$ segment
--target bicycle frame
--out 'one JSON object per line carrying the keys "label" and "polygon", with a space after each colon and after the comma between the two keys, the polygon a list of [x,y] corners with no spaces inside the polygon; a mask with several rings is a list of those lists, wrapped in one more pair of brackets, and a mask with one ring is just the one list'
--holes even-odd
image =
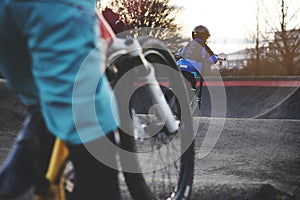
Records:
{"label": "bicycle frame", "polygon": [[62,200],[66,199],[65,194],[65,190],[64,185],[63,176],[59,176],[61,173],[62,167],[64,164],[69,154],[68,148],[67,147],[64,142],[57,138],[54,145],[47,171],[46,176],[46,177],[49,182],[49,187],[46,193],[35,195],[34,200],[43,200],[51,198],[53,200]]}
{"label": "bicycle frame", "polygon": [[[190,73],[195,79],[197,81],[198,77],[200,79],[199,82],[200,83],[198,87],[196,82],[196,90],[194,91],[198,102],[198,106],[199,110],[200,111],[202,99],[202,95],[203,85],[204,80],[202,75],[201,75],[203,68],[203,66],[197,66],[198,63],[194,61],[185,59],[186,58],[179,57],[177,61],[177,65],[178,65],[180,70],[183,71]],[[189,72],[188,69],[195,69],[199,72]]]}

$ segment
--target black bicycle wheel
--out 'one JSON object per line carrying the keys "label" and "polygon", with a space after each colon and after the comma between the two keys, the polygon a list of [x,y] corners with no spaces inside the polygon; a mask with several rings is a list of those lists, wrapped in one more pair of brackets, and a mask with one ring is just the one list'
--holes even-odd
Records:
{"label": "black bicycle wheel", "polygon": [[[122,168],[126,166],[129,162],[139,166],[140,172],[129,172],[125,170],[124,174],[127,185],[133,199],[137,200],[170,199],[176,200],[189,199],[191,193],[194,173],[194,136],[192,126],[192,120],[186,87],[181,74],[172,55],[164,45],[159,40],[146,38],[148,39],[140,39],[146,59],[154,66],[156,77],[159,82],[165,97],[170,107],[180,126],[179,131],[175,134],[168,133],[164,127],[162,122],[156,115],[156,109],[160,109],[151,103],[151,97],[147,91],[147,85],[142,85],[136,89],[130,99],[128,108],[133,122],[135,134],[131,135],[121,132],[121,144],[124,150],[136,153],[140,156],[130,160],[120,158]],[[121,60],[123,67],[128,65],[135,66],[134,62]],[[133,83],[138,84],[138,77]],[[156,133],[148,133],[154,130]]]}

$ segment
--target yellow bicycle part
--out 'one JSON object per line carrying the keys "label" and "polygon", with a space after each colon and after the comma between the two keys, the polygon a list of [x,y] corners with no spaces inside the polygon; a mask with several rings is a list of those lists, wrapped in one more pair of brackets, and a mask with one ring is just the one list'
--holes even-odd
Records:
{"label": "yellow bicycle part", "polygon": [[48,190],[44,193],[36,195],[35,196],[34,200],[65,200],[64,181],[64,176],[60,176],[58,182],[57,179],[61,172],[61,168],[65,162],[69,154],[68,148],[66,146],[64,142],[59,139],[56,139],[51,156],[51,157],[46,177],[50,183],[50,186]]}

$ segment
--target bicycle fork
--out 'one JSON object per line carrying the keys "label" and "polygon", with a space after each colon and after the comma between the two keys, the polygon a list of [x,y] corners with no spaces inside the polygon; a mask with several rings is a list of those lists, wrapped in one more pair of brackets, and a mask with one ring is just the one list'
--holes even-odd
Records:
{"label": "bicycle fork", "polygon": [[200,85],[196,92],[198,103],[197,101],[199,110],[200,111],[202,101],[202,97],[203,83],[204,80],[201,74],[200,77]]}
{"label": "bicycle fork", "polygon": [[147,61],[143,53],[143,50],[138,40],[131,38],[125,39],[115,38],[112,44],[111,48],[113,53],[112,52],[111,59],[109,56],[108,61],[109,59],[113,60],[113,58],[119,57],[126,54],[134,58],[139,58],[142,65],[141,71],[139,74],[139,79],[143,84],[147,85],[147,88],[153,100],[153,103],[159,106],[159,109],[156,110],[160,118],[165,121],[165,126],[169,134],[175,133],[179,130],[179,125],[176,121],[175,117],[172,112],[167,102],[163,93],[155,76],[155,70],[151,63]]}

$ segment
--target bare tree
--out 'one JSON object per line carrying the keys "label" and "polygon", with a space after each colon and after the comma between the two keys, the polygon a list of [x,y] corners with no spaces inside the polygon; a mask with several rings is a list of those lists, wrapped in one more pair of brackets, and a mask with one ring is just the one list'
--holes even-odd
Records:
{"label": "bare tree", "polygon": [[170,0],[129,0],[131,1],[125,0],[111,0],[111,8],[115,11],[121,16],[121,20],[130,28],[152,27],[151,28],[157,27],[175,29],[182,29],[179,25],[175,23],[176,18],[176,14],[180,11],[180,8],[176,6],[170,5]]}
{"label": "bare tree", "polygon": [[[260,22],[259,19],[260,13],[260,9],[259,0],[257,0],[256,21],[256,27],[255,32],[251,34],[250,39],[254,44],[255,42],[255,47],[248,48],[247,51],[246,51],[250,59],[247,65],[248,70],[251,71],[252,71],[253,75],[258,76],[259,74],[259,66],[261,62],[261,48],[262,44],[261,39]],[[252,69],[249,69],[250,68]]]}
{"label": "bare tree", "polygon": [[[266,75],[266,68],[269,67],[267,62],[266,55],[266,42],[265,38],[263,34],[261,23],[261,6],[260,1],[262,0],[256,0],[256,12],[255,19],[256,25],[255,30],[254,32],[249,34],[248,39],[251,43],[252,45],[246,49],[247,57],[247,64],[246,68],[242,70],[245,74],[249,75],[253,75],[257,76],[262,75]],[[267,74],[271,74],[272,69],[268,68],[268,70]]]}
{"label": "bare tree", "polygon": [[[295,75],[295,68],[298,64],[300,60],[300,28],[297,18],[299,21],[299,8],[295,9],[296,12],[290,13],[291,3],[290,1],[288,5],[288,0],[278,0],[277,6],[278,6],[279,19],[278,19],[277,23],[274,23],[274,16],[266,18],[265,23],[266,21],[267,26],[271,28],[267,37],[265,34],[265,38],[268,38],[269,42],[268,49],[268,57],[275,63],[285,68],[287,75]],[[272,39],[270,39],[270,32],[272,36]],[[294,26],[292,25],[294,20]],[[267,11],[269,9],[264,9]],[[269,17],[270,15],[267,13]]]}
{"label": "bare tree", "polygon": [[134,37],[141,36],[150,36],[158,38],[164,41],[166,45],[174,51],[184,42],[187,42],[181,35],[182,26],[176,23],[176,16],[181,12],[181,8],[170,4],[170,0],[111,0],[109,6],[114,12],[119,14],[120,20],[124,22],[125,26],[125,30],[128,30],[123,34],[129,35]]}

